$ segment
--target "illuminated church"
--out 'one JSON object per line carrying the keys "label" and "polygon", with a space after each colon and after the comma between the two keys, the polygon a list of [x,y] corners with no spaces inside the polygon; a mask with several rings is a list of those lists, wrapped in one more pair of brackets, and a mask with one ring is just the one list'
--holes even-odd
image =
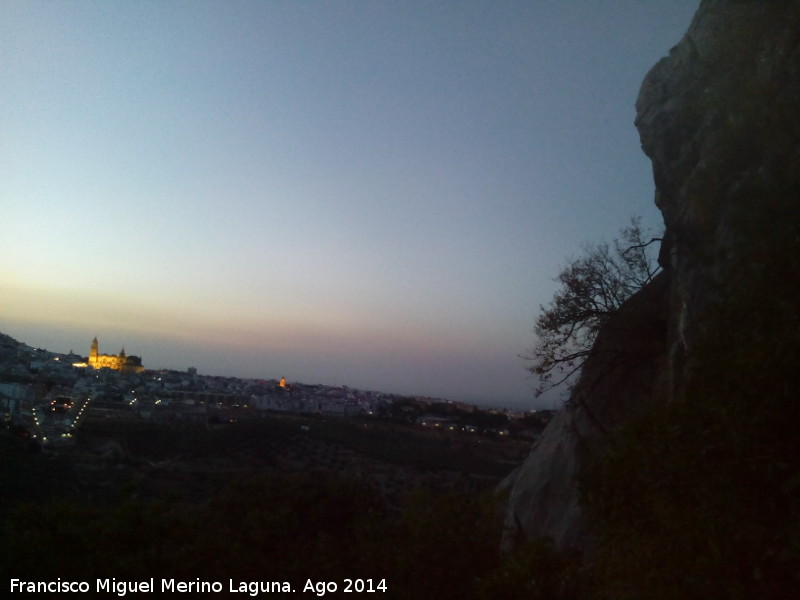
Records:
{"label": "illuminated church", "polygon": [[127,356],[123,347],[119,355],[99,354],[99,345],[96,336],[92,343],[88,359],[88,366],[97,369],[107,368],[119,371],[125,374],[134,374],[144,371],[140,357],[136,356]]}

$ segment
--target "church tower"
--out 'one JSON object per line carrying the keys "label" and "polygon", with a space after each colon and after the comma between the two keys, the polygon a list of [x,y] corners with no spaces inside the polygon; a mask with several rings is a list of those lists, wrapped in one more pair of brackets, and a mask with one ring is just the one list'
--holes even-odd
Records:
{"label": "church tower", "polygon": [[98,368],[97,364],[98,360],[99,344],[96,336],[95,336],[91,345],[90,351],[88,359],[88,364],[94,368]]}

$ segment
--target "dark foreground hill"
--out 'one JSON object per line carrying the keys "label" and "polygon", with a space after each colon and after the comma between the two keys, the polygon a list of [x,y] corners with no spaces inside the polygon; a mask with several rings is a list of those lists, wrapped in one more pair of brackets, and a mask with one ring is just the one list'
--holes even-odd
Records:
{"label": "dark foreground hill", "polygon": [[520,458],[521,444],[422,430],[418,426],[285,415],[261,420],[213,426],[193,423],[163,424],[121,419],[89,419],[79,428],[76,444],[51,455],[6,431],[1,436],[3,460],[0,476],[2,514],[0,576],[6,579],[91,581],[103,577],[134,581],[154,577],[227,582],[231,579],[289,582],[299,592],[308,580],[342,582],[349,577],[386,583],[388,597],[470,598],[477,594],[477,574],[491,572],[498,564],[499,515],[491,491]]}

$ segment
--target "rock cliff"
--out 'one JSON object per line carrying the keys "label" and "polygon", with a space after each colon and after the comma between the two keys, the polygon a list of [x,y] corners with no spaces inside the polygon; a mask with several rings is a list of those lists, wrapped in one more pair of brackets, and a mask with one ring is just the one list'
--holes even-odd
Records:
{"label": "rock cliff", "polygon": [[557,414],[518,472],[508,500],[503,546],[508,550],[519,538],[551,537],[559,548],[580,544],[583,529],[582,525],[578,479],[582,469],[605,446],[607,438],[620,426],[641,415],[656,401],[663,401],[663,375],[666,370],[666,344],[670,278],[668,272],[662,272],[647,286],[628,300],[617,313],[604,325],[584,366],[583,373],[573,392],[569,405]]}
{"label": "rock cliff", "polygon": [[[578,481],[583,471],[604,452],[615,432],[655,407],[684,400],[699,365],[707,364],[709,343],[771,348],[758,355],[743,353],[725,359],[752,370],[764,371],[772,381],[783,377],[774,357],[797,351],[800,332],[797,298],[800,280],[800,2],[782,2],[703,0],[684,38],[645,76],[636,105],[636,122],[643,150],[652,161],[656,190],[655,203],[663,214],[666,231],[659,260],[665,270],[659,278],[628,301],[600,333],[569,404],[552,422],[519,471],[508,499],[503,545],[509,548],[517,539],[552,538],[560,548],[582,544],[586,530]],[[739,368],[736,364],[724,364],[718,374]],[[766,371],[752,364],[763,359]]]}

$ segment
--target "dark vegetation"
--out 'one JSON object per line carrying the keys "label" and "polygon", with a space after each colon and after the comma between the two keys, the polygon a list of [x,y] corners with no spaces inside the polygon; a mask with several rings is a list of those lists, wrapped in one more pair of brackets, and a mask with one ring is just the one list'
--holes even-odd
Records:
{"label": "dark vegetation", "polygon": [[[337,464],[313,464],[307,469],[288,471],[281,462],[297,448],[313,453],[322,448],[345,449],[369,461],[397,460],[389,468],[428,473],[452,467],[457,436],[389,424],[383,429],[369,429],[360,421],[286,417],[210,428],[202,424],[169,425],[109,419],[88,420],[79,431],[78,445],[71,452],[52,456],[6,430],[0,437],[3,461],[0,470],[0,578],[91,580],[100,576],[131,580],[160,576],[190,580],[289,580],[299,592],[307,579],[341,581],[345,578],[386,579],[388,598],[476,598],[479,577],[498,566],[499,506],[489,490],[411,485],[401,491],[399,505],[393,507],[369,480],[337,472]],[[515,445],[494,441],[494,449],[464,453],[455,463],[466,478],[477,476],[490,491],[499,480],[498,471],[511,469],[505,462]]]}
{"label": "dark vegetation", "polygon": [[[106,576],[132,580],[160,576],[190,580],[287,580],[301,588],[306,579],[342,581],[344,577],[386,578],[391,597],[411,598],[420,593],[445,598],[469,597],[472,580],[467,576],[460,581],[452,575],[490,568],[496,559],[494,532],[488,531],[487,506],[480,499],[421,494],[409,499],[403,518],[390,519],[383,514],[379,499],[367,489],[341,478],[280,473],[271,469],[259,475],[233,479],[202,502],[187,504],[176,498],[143,501],[130,494],[111,509],[100,509],[84,503],[55,500],[21,505],[5,523],[3,551],[4,577],[52,580],[56,577],[83,580]],[[475,524],[465,528],[463,518]]]}

